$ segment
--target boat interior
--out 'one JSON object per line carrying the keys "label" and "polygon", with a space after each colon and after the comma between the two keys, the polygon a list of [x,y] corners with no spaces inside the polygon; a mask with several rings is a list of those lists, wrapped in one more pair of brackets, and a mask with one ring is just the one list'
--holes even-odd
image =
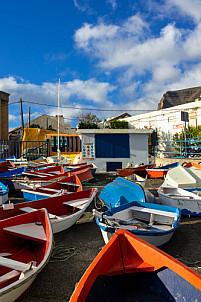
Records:
{"label": "boat interior", "polygon": [[133,206],[128,209],[116,213],[111,216],[123,229],[123,225],[125,225],[127,230],[128,228],[133,229],[133,227],[136,227],[136,229],[143,230],[151,231],[156,230],[154,231],[161,230],[171,230],[178,217],[178,214],[173,212],[163,211],[157,209],[153,209],[144,207],[142,207]]}
{"label": "boat interior", "polygon": [[201,301],[201,292],[177,274],[168,268],[164,267],[156,271],[144,272],[125,274],[110,276],[101,275],[97,277],[94,283],[89,292],[85,302],[100,302],[104,301],[117,302],[171,302],[175,301],[179,302],[184,301]]}
{"label": "boat interior", "polygon": [[1,245],[0,250],[0,289],[1,289],[26,276],[35,269],[38,264],[43,260],[43,255],[45,254],[46,244],[47,240],[45,231],[41,221],[37,223],[33,222],[14,226],[4,227],[1,231],[1,236],[4,240],[4,244]]}

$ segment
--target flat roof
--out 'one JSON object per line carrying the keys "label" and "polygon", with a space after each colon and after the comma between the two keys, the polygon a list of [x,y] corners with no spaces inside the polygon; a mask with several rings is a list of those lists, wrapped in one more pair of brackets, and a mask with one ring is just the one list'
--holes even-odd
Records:
{"label": "flat roof", "polygon": [[77,132],[79,134],[151,134],[153,131],[153,129],[78,129]]}

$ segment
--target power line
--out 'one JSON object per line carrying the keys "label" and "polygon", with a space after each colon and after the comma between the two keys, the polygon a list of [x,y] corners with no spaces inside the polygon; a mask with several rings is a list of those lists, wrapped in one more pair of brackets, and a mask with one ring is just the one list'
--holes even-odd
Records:
{"label": "power line", "polygon": [[[105,109],[89,108],[76,107],[68,106],[60,106],[60,108],[74,109],[85,110],[103,111],[124,111],[126,110],[124,109]],[[55,105],[39,103],[28,101],[24,101],[22,102],[38,105],[52,107],[56,107],[57,109],[58,105]],[[139,112],[155,111],[150,109],[144,110],[129,109],[125,111],[137,111]]]}

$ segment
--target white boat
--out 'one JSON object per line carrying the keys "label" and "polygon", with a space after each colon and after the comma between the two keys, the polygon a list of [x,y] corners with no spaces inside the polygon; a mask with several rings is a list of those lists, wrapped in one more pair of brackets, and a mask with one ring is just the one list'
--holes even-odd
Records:
{"label": "white boat", "polygon": [[180,222],[180,210],[177,208],[142,202],[137,202],[133,201],[117,207],[113,207],[113,208],[103,213],[101,213],[94,209],[93,214],[96,218],[96,224],[100,227],[101,231],[105,244],[108,242],[115,232],[119,229],[125,229],[129,231],[140,238],[148,242],[157,247],[165,245],[172,237]]}
{"label": "white boat", "polygon": [[145,188],[146,180],[146,179],[136,174],[132,174],[127,176],[124,178],[135,183],[139,185],[143,188]]}
{"label": "white boat", "polygon": [[41,208],[46,208],[49,214],[50,220],[52,225],[53,233],[58,233],[68,229],[74,224],[75,224],[82,215],[86,209],[91,203],[95,197],[98,191],[95,187],[92,189],[84,190],[79,192],[73,193],[66,195],[61,195],[57,197],[53,197],[44,199],[25,202],[21,203],[11,204],[6,204],[2,207],[0,207],[0,220],[14,216],[20,215],[26,212],[33,212]]}
{"label": "white boat", "polygon": [[47,157],[48,162],[51,163],[55,163],[59,165],[68,164],[70,164],[72,160],[72,158],[64,156],[60,156],[59,160],[57,156],[50,156],[52,157]]}
{"label": "white boat", "polygon": [[53,238],[51,224],[46,209],[41,209],[32,213],[28,213],[24,214],[0,221],[0,297],[0,302],[12,302],[18,300],[31,285],[39,273],[46,265],[50,257],[53,244]]}
{"label": "white boat", "polygon": [[179,208],[181,210],[181,214],[184,215],[192,215],[201,216],[201,197],[193,192],[180,188],[174,187],[169,185],[164,182],[158,189],[158,193],[160,204]]}
{"label": "white boat", "polygon": [[164,183],[176,188],[181,188],[189,190],[201,189],[201,170],[198,170],[186,168],[181,166],[177,166],[177,167],[170,169],[167,173]]}

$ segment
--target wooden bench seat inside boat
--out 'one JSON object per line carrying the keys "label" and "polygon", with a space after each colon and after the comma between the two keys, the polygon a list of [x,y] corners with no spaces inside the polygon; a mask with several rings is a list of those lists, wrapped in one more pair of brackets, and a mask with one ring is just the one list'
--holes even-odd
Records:
{"label": "wooden bench seat inside boat", "polygon": [[58,184],[65,185],[76,186],[78,187],[81,186],[75,183],[62,182],[58,182]]}
{"label": "wooden bench seat inside boat", "polygon": [[1,255],[0,258],[0,266],[2,266],[13,269],[17,271],[24,271],[28,269],[29,269],[29,268],[31,264],[29,263],[25,263],[11,259],[2,257]]}
{"label": "wooden bench seat inside boat", "polygon": [[[31,207],[24,207],[19,209],[22,211],[28,213],[35,211],[36,211],[38,210]],[[52,214],[48,212],[49,218],[52,219],[60,219],[61,217],[62,216],[58,216],[54,214]]]}
{"label": "wooden bench seat inside boat", "polygon": [[76,207],[76,208],[83,209],[83,208],[89,200],[88,198],[82,198],[84,199],[73,200],[65,202],[63,202],[64,205]]}
{"label": "wooden bench seat inside boat", "polygon": [[[149,225],[151,226],[155,223],[171,225],[174,223],[177,218],[177,213],[170,212],[166,211],[163,211],[155,209],[149,209],[151,208],[132,206],[129,210],[133,216],[138,218],[139,219],[140,219],[140,215],[147,214],[149,214]],[[161,217],[161,220],[159,220],[159,217]]]}
{"label": "wooden bench seat inside boat", "polygon": [[29,239],[40,242],[46,242],[47,239],[46,234],[42,225],[39,221],[38,223],[29,223],[13,226],[3,228],[3,230],[5,233]]}

